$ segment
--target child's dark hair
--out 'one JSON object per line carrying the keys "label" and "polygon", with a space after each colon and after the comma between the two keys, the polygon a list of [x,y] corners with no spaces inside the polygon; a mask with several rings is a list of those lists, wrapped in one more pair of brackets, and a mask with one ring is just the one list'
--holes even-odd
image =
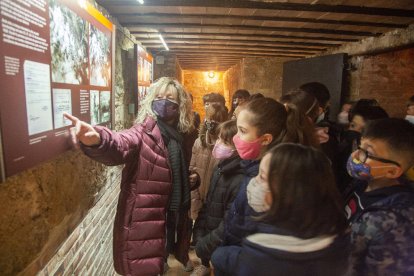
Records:
{"label": "child's dark hair", "polygon": [[249,91],[248,91],[244,89],[239,89],[238,91],[237,89],[233,95],[233,99],[240,98],[248,99],[250,98],[250,94]]}
{"label": "child's dark hair", "polygon": [[353,103],[353,104],[349,112],[348,118],[350,122],[352,121],[354,114],[359,112],[359,111],[364,109],[369,106],[379,106],[379,104],[377,100],[375,99],[361,99]]}
{"label": "child's dark hair", "polygon": [[204,104],[208,102],[218,102],[224,106],[225,106],[225,99],[221,94],[213,92],[213,93],[206,94],[202,97],[203,103]]}
{"label": "child's dark hair", "polygon": [[316,120],[319,114],[319,105],[317,99],[312,94],[308,93],[301,89],[294,89],[292,90],[291,90],[286,94],[280,98],[280,102],[287,105],[288,107],[292,104],[297,106],[298,109],[308,116],[313,120]]}
{"label": "child's dark hair", "polygon": [[364,138],[381,140],[387,144],[392,152],[391,154],[402,157],[405,160],[407,167],[403,168],[405,170],[414,165],[414,125],[407,121],[403,119],[393,118],[387,118],[383,119],[375,120],[367,122],[361,136]]}
{"label": "child's dark hair", "polygon": [[352,118],[357,115],[361,116],[364,120],[364,121],[368,121],[373,120],[387,118],[389,117],[387,113],[382,107],[378,106],[366,106],[364,107],[358,108],[357,110],[353,110],[352,117]]}
{"label": "child's dark hair", "polygon": [[324,109],[326,108],[328,103],[330,99],[330,93],[326,86],[324,84],[317,82],[309,82],[311,83],[307,83],[300,86],[300,89],[303,90],[308,93],[312,94],[318,101],[320,107]]}
{"label": "child's dark hair", "polygon": [[343,210],[343,204],[340,194],[335,185],[335,179],[331,167],[331,163],[324,153],[314,148],[298,144],[284,143],[273,148],[267,153],[272,155],[269,166],[268,182],[272,198],[272,203],[270,208],[263,217],[263,220],[280,228],[286,230],[294,236],[305,239],[323,235],[333,235],[341,233],[347,228],[347,222]]}
{"label": "child's dark hair", "polygon": [[219,134],[219,138],[224,142],[227,144],[234,145],[233,140],[234,135],[236,135],[237,131],[237,125],[236,120],[229,120],[224,122],[219,125],[217,131]]}
{"label": "child's dark hair", "polygon": [[267,133],[272,135],[273,139],[270,145],[268,146],[269,148],[282,142],[288,142],[299,143],[307,145],[315,146],[319,145],[314,137],[314,132],[313,128],[300,128],[301,125],[305,124],[306,116],[295,107],[289,108],[286,110],[285,106],[271,98],[266,97],[250,101],[243,110],[251,112],[254,116],[249,119],[251,125],[255,126],[258,130],[258,135],[263,135]]}
{"label": "child's dark hair", "polygon": [[250,99],[250,100],[254,100],[260,98],[264,98],[264,95],[260,93],[254,93],[256,94],[251,94]]}

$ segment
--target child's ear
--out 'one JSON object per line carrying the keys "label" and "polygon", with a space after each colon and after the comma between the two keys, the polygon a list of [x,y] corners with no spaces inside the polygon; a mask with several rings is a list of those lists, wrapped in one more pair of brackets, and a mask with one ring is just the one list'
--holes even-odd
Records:
{"label": "child's ear", "polygon": [[386,176],[387,178],[394,179],[399,178],[404,172],[402,168],[397,166],[391,166],[388,170],[387,168]]}
{"label": "child's ear", "polygon": [[270,134],[267,133],[263,135],[262,145],[265,146],[269,145],[273,140],[273,136]]}

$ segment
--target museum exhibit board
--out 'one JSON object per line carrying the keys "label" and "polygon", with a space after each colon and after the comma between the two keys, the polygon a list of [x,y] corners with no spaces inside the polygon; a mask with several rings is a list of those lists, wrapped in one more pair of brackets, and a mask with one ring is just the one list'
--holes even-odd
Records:
{"label": "museum exhibit board", "polygon": [[113,98],[112,89],[113,67],[112,69],[115,29],[112,23],[91,4],[86,1],[58,0],[29,0],[25,1],[1,0],[0,5],[1,12],[0,31],[2,39],[0,43],[1,56],[0,77],[2,85],[0,107],[1,153],[2,179],[27,169],[41,162],[49,159],[71,148],[70,140],[70,121],[63,118],[64,111],[94,125],[103,125],[111,127],[113,118]]}
{"label": "museum exhibit board", "polygon": [[136,105],[138,111],[141,102],[145,97],[147,95],[149,86],[153,83],[153,59],[152,55],[147,52],[140,44],[136,45],[137,67],[137,95],[135,98],[137,102]]}

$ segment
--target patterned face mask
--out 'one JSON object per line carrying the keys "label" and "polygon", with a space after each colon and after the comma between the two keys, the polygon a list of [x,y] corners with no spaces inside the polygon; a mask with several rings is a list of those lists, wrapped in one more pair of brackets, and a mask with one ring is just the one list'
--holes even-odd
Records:
{"label": "patterned face mask", "polygon": [[206,120],[205,123],[205,125],[208,131],[214,131],[218,124],[218,123],[214,121]]}
{"label": "patterned face mask", "polygon": [[349,175],[354,178],[357,179],[368,181],[372,179],[372,176],[370,171],[370,167],[364,163],[360,162],[359,160],[354,158],[350,156],[347,163],[347,170]]}
{"label": "patterned face mask", "polygon": [[174,119],[178,117],[179,111],[179,107],[178,103],[168,99],[161,99],[159,100],[154,100],[152,103],[152,108],[158,117],[164,120],[170,120]]}
{"label": "patterned face mask", "polygon": [[256,212],[258,212],[258,213],[267,211],[270,209],[270,205],[266,202],[265,198],[267,193],[271,193],[267,185],[263,183],[258,182],[255,177],[250,180],[250,181],[247,186],[247,198],[249,206]]}
{"label": "patterned face mask", "polygon": [[352,155],[351,155],[348,160],[347,165],[347,170],[349,175],[354,178],[359,180],[368,181],[386,176],[384,175],[372,175],[371,169],[374,168],[381,168],[392,167],[395,165],[388,165],[378,166],[372,167],[365,163],[363,163],[357,159],[352,157]]}

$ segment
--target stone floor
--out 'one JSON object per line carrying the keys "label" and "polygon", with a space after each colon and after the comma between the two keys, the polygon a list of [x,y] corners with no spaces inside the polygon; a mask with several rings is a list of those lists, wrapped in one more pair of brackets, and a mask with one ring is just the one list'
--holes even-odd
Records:
{"label": "stone floor", "polygon": [[[191,272],[185,272],[181,263],[179,263],[171,254],[168,260],[168,264],[170,268],[164,275],[165,276],[186,276],[191,274]],[[194,250],[190,250],[190,258],[195,266],[201,264],[201,260],[197,257]]]}

